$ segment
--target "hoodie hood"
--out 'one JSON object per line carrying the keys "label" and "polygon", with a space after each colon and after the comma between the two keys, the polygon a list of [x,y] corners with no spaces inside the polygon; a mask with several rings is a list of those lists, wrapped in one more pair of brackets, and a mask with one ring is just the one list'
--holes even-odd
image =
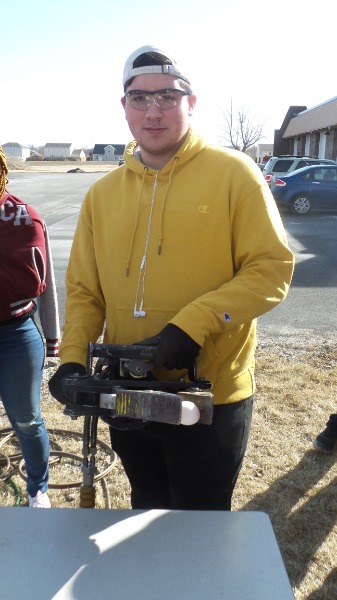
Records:
{"label": "hoodie hood", "polygon": [[[166,175],[170,173],[175,162],[175,169],[183,165],[201,151],[206,145],[205,140],[198,135],[190,127],[186,138],[178,150],[173,156],[159,172],[162,175]],[[135,151],[138,146],[137,140],[134,140],[127,145],[124,154],[124,158],[126,166],[133,171],[139,173],[143,173],[144,170],[153,176],[157,171],[143,164],[135,154]]]}

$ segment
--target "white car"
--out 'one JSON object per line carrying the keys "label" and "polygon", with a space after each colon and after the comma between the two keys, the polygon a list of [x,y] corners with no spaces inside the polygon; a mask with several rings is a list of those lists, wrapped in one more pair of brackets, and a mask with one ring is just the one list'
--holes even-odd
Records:
{"label": "white car", "polygon": [[279,177],[287,175],[296,170],[307,166],[319,164],[329,164],[336,165],[336,162],[332,160],[312,157],[284,156],[279,156],[275,157],[271,157],[263,169],[263,174],[269,186]]}

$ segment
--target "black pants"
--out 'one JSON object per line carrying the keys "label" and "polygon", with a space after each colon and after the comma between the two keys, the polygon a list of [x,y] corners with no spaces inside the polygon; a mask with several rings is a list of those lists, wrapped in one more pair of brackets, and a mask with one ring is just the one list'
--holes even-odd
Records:
{"label": "black pants", "polygon": [[120,458],[131,486],[131,504],[133,509],[226,510],[230,510],[233,491],[241,468],[247,445],[252,416],[253,396],[245,400],[230,404],[214,406],[213,425],[176,426],[157,423],[148,423],[144,428],[136,430],[119,430],[110,428],[110,432],[112,448]]}

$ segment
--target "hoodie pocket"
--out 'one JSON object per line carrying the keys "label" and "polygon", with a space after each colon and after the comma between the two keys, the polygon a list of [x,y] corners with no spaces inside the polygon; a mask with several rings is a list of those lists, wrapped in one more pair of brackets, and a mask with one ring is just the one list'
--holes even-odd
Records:
{"label": "hoodie pocket", "polygon": [[133,308],[117,307],[114,314],[110,314],[107,307],[107,315],[105,340],[107,343],[126,344],[132,344],[153,336],[159,333],[178,311],[170,310],[162,310],[147,308],[145,316],[141,317],[135,317]]}
{"label": "hoodie pocket", "polygon": [[197,372],[199,377],[203,377],[209,381],[214,382],[217,380],[219,368],[220,361],[218,353],[211,337],[207,337],[204,345],[200,353],[197,364]]}

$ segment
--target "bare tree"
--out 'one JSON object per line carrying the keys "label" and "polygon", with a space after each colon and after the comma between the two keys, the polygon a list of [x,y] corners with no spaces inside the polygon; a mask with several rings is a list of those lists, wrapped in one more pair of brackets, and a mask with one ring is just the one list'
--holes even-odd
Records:
{"label": "bare tree", "polygon": [[221,134],[220,134],[223,139],[230,143],[232,147],[243,152],[244,152],[250,147],[256,144],[261,139],[264,137],[262,134],[264,124],[256,122],[255,117],[251,117],[247,108],[242,107],[234,112],[232,100],[231,100],[230,109],[225,111],[220,110],[225,122],[225,126],[220,126]]}

